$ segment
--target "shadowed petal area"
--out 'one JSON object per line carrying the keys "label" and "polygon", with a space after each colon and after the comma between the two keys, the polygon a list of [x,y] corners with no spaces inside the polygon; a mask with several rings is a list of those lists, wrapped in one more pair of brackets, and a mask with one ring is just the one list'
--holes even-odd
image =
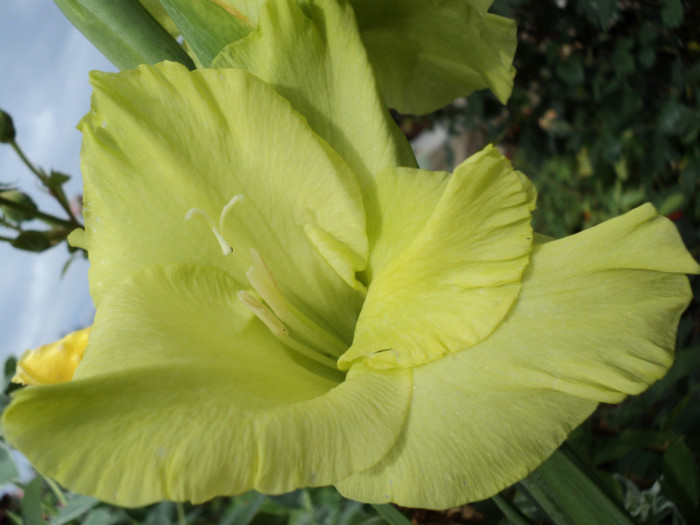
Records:
{"label": "shadowed petal area", "polygon": [[[357,180],[346,164],[313,133],[304,119],[276,91],[245,71],[231,69],[190,71],[174,62],[115,74],[93,73],[93,108],[80,124],[84,139],[81,155],[85,187],[86,237],[91,260],[90,278],[91,292],[97,307],[110,288],[139,268],[155,264],[192,263],[218,267],[244,283],[253,247],[271,269],[284,295],[304,313],[349,342],[363,294],[352,288],[326,260],[348,272],[363,270],[367,255],[364,210]],[[323,233],[325,246],[332,246],[334,258],[324,258],[305,233],[309,229]],[[201,220],[185,221],[194,210]],[[234,252],[227,256],[221,253],[227,247]]]}
{"label": "shadowed petal area", "polygon": [[[370,210],[380,213],[380,217],[370,217],[369,224],[385,224],[384,229],[370,231],[375,246],[384,245],[382,258],[374,261],[367,297],[359,317],[352,346],[338,361],[342,368],[362,357],[373,367],[415,366],[475,344],[489,335],[505,316],[519,293],[522,275],[528,261],[532,238],[529,214],[534,206],[535,194],[528,180],[520,173],[494,147],[488,147],[459,165],[452,177],[425,173],[426,199],[418,192],[400,205],[418,211],[419,220],[407,224],[415,238],[409,244],[407,234],[397,237],[397,246],[406,246],[398,253],[392,249],[393,240],[390,236],[396,226],[393,220],[382,215],[392,211],[393,205],[380,202]],[[400,171],[385,173],[377,185],[400,185],[404,179],[412,188],[417,183],[415,173]],[[428,214],[428,209],[439,195],[439,201],[422,228],[416,231]],[[377,194],[391,201],[396,196],[381,189]],[[441,179],[447,182],[440,195]]]}
{"label": "shadowed petal area", "polygon": [[73,490],[124,506],[138,506],[165,499],[201,502],[217,495],[240,493],[252,488],[269,493],[281,493],[303,486],[329,484],[377,462],[395,442],[404,421],[410,396],[411,371],[372,371],[356,366],[345,376],[293,354],[268,332],[267,328],[238,305],[235,281],[219,270],[187,265],[146,268],[113,288],[101,304],[86,354],[72,382],[19,390],[3,417],[3,433],[10,443],[25,454],[38,470]]}
{"label": "shadowed petal area", "polygon": [[467,95],[476,90],[490,88],[500,101],[505,103],[511,94],[515,72],[512,63],[516,45],[516,27],[514,21],[485,12],[492,2],[477,2],[465,0],[442,0],[436,3],[424,0],[350,0],[357,14],[359,27],[378,81],[388,105],[403,113],[429,113],[447,104],[457,97]]}

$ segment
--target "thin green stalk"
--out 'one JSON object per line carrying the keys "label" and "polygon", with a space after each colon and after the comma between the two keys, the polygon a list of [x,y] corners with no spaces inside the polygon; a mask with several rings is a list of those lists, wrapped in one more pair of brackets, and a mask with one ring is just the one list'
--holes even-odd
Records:
{"label": "thin green stalk", "polygon": [[51,186],[49,183],[49,177],[40,169],[34,166],[28,158],[15,140],[11,140],[9,143],[20,158],[30,171],[36,175],[42,183],[56,199],[64,210],[68,215],[70,219],[70,226],[71,228],[82,226],[74,215],[69,203],[64,193],[60,187],[56,188]]}
{"label": "thin green stalk", "polygon": [[62,491],[58,485],[50,478],[44,477],[44,480],[48,486],[52,491],[58,500],[60,505],[63,506],[67,505],[67,501]]}
{"label": "thin green stalk", "polygon": [[15,239],[9,237],[3,236],[0,235],[0,241],[11,242]]}
{"label": "thin green stalk", "polygon": [[27,212],[36,218],[53,225],[63,227],[70,230],[80,227],[80,223],[63,219],[62,219],[53,215],[29,208],[21,204],[0,196],[0,204],[15,209]]}
{"label": "thin green stalk", "polygon": [[8,142],[23,162],[31,172],[35,174],[40,180],[45,186],[48,181],[48,177],[40,170],[34,166],[24,153],[15,140],[12,140]]}
{"label": "thin green stalk", "polygon": [[187,525],[187,521],[184,509],[184,504],[181,502],[177,502],[176,504],[178,519],[178,524],[181,525]]}

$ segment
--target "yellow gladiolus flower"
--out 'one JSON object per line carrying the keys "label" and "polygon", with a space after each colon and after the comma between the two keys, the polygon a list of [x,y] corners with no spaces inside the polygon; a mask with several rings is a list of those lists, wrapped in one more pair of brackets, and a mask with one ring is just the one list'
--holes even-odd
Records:
{"label": "yellow gladiolus flower", "polygon": [[229,48],[216,60],[221,69],[189,71],[171,62],[115,74],[94,73],[92,109],[81,123],[87,248],[91,259],[90,284],[97,311],[87,350],[71,381],[17,391],[2,420],[4,436],[42,472],[75,491],[130,507],[165,499],[198,501],[254,489],[273,495],[306,486],[334,485],[347,497],[371,503],[392,502],[414,507],[445,508],[492,495],[535,469],[600,402],[616,402],[644,390],[670,367],[678,318],[691,297],[686,273],[700,272],[672,224],[647,204],[594,228],[558,241],[533,236],[529,218],[535,202],[534,187],[492,146],[463,162],[453,173],[420,171],[384,106],[350,10],[330,1],[306,12],[292,1],[267,3],[257,31]]}

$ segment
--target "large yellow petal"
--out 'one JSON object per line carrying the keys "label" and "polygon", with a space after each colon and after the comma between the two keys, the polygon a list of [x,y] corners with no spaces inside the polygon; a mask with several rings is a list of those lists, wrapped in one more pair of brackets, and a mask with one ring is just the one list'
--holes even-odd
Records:
{"label": "large yellow petal", "polygon": [[236,295],[236,282],[220,270],[182,265],[144,269],[111,289],[99,307],[88,351],[72,382],[18,390],[3,417],[3,434],[13,446],[22,451],[39,471],[75,491],[123,506],[138,506],[165,499],[201,502],[218,495],[241,493],[252,488],[269,493],[280,493],[304,486],[328,484],[377,462],[393,444],[404,422],[410,397],[411,373],[405,370],[381,371],[353,368],[346,377],[318,366],[284,348],[255,317],[247,316]]}
{"label": "large yellow petal", "polygon": [[408,421],[396,445],[378,464],[335,485],[344,496],[366,502],[379,503],[393,502],[408,507],[443,509],[489,497],[524,477],[549,456],[575,427],[587,418],[596,407],[596,403],[551,390],[523,388],[517,380],[506,377],[497,382],[485,377],[483,366],[472,366],[466,352],[448,355],[440,360],[414,369],[414,387]]}
{"label": "large yellow petal", "polygon": [[[220,268],[242,282],[251,263],[251,247],[261,254],[285,296],[306,314],[336,331],[349,342],[362,295],[352,288],[355,272],[363,269],[367,254],[364,212],[357,179],[340,158],[310,130],[305,121],[278,93],[250,74],[236,69],[188,71],[175,63],[164,63],[117,74],[93,73],[93,108],[80,125],[83,132],[82,168],[85,181],[86,237],[91,261],[90,280],[92,296],[97,306],[111,287],[143,266],[176,262],[203,264]],[[198,217],[209,216],[210,222],[184,219],[194,208]],[[234,254],[222,256],[222,244],[231,245]],[[232,207],[226,207],[236,195],[242,199]]]}
{"label": "large yellow petal", "polygon": [[[519,293],[523,271],[527,265],[533,235],[530,224],[530,213],[534,205],[534,191],[528,181],[493,147],[488,147],[459,166],[449,179],[432,214],[410,244],[387,263],[373,270],[366,300],[359,317],[352,346],[339,360],[340,367],[346,367],[359,358],[376,367],[415,366],[475,344],[489,335],[505,316]],[[392,243],[392,227],[382,231],[376,244]],[[430,203],[439,192],[439,181],[432,180],[433,187],[427,198]],[[413,179],[395,171],[396,185],[403,177],[409,185]],[[380,213],[393,209],[381,203],[376,208]],[[428,211],[418,203],[420,217],[425,217]],[[396,238],[400,245],[407,245],[405,235]],[[415,204],[409,200],[400,204],[410,209]],[[382,216],[370,219],[369,224],[386,219]],[[387,193],[385,198],[390,200],[395,197]],[[412,199],[420,201],[420,194]]]}

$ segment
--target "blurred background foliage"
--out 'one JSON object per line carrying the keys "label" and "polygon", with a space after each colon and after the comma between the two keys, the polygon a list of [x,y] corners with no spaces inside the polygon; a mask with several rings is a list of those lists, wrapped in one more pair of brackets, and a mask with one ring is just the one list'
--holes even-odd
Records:
{"label": "blurred background foliage", "polygon": [[[649,201],[675,223],[696,259],[700,254],[700,6],[698,0],[495,0],[492,11],[516,19],[519,29],[515,87],[507,107],[501,106],[489,92],[480,92],[426,117],[397,116],[402,128],[410,136],[436,134],[444,138],[426,159],[431,168],[450,168],[487,143],[494,142],[535,182],[540,194],[534,225],[537,231],[557,237],[580,231]],[[640,524],[700,524],[698,501],[700,490],[700,303],[696,298],[680,322],[676,362],[667,376],[643,394],[618,405],[604,405],[569,438],[569,446]],[[331,488],[304,490],[280,497],[266,497],[251,493],[235,498],[219,498],[201,507],[163,503],[143,509],[127,510],[110,507],[90,498],[68,494],[41,476],[23,484],[8,449],[0,446],[0,482],[18,485],[25,497],[10,493],[0,501],[1,523],[86,523],[92,525],[127,523],[170,524],[379,524],[385,522],[372,507],[343,499]],[[507,524],[503,504],[512,505],[511,523],[560,523],[532,502],[525,483],[504,491],[499,504],[491,500],[443,512],[403,510],[416,524]],[[24,218],[5,213],[4,220],[19,229]],[[6,394],[14,363],[11,359],[6,365]],[[697,298],[700,294],[700,279],[691,280]]]}

